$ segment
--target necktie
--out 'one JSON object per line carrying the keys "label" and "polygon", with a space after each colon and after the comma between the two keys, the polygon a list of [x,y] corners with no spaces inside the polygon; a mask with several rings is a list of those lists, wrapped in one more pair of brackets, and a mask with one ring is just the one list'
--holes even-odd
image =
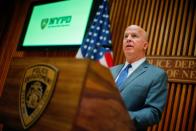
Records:
{"label": "necktie", "polygon": [[119,90],[121,90],[121,86],[123,82],[124,82],[128,75],[128,69],[133,66],[130,64],[128,64],[120,73],[118,78],[116,82],[117,87],[118,85]]}

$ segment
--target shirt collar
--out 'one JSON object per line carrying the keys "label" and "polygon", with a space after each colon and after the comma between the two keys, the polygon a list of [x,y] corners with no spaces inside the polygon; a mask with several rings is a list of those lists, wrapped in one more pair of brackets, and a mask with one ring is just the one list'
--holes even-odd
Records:
{"label": "shirt collar", "polygon": [[142,58],[132,63],[128,63],[126,60],[124,67],[125,67],[129,64],[131,64],[133,66],[131,67],[135,69],[142,64],[146,59],[146,57],[145,57],[143,58]]}

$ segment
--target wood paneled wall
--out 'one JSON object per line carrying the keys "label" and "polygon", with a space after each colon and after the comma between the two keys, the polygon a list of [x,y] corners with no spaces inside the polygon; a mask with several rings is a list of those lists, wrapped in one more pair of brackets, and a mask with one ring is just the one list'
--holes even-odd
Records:
{"label": "wood paneled wall", "polygon": [[[122,43],[124,31],[127,26],[131,24],[137,24],[144,28],[149,33],[149,47],[147,53],[148,56],[182,56],[184,57],[189,56],[196,57],[196,7],[195,0],[109,0],[112,41],[114,57],[114,64],[124,63],[124,56],[122,50]],[[168,95],[167,104],[160,123],[157,125],[148,128],[149,131],[162,130],[166,131],[170,130],[173,131],[186,130],[191,131],[196,130],[196,119],[195,121],[196,113],[196,85],[192,83],[180,83],[168,82]],[[56,57],[60,56],[65,57],[74,57],[76,52],[76,51],[65,50],[53,51],[34,51],[28,52],[16,51],[17,46],[27,12],[27,10],[31,2],[36,0],[16,0],[12,9],[9,10],[8,14],[12,14],[7,22],[10,21],[10,25],[6,27],[8,29],[1,33],[0,42],[1,48],[0,57],[0,93],[2,92],[4,81],[5,81],[10,62],[13,57],[26,57],[36,56],[49,57],[51,56]]]}
{"label": "wood paneled wall", "polygon": [[[196,5],[194,0],[110,0],[110,7],[111,27],[114,56],[114,64],[124,63],[124,56],[122,50],[122,42],[125,28],[129,25],[134,24],[140,25],[142,27],[148,32],[149,36],[149,47],[147,52],[147,56],[189,56],[196,57]],[[157,125],[148,128],[148,131],[191,131],[196,130],[196,85],[192,83],[186,84],[182,83],[168,82],[168,93],[167,104],[160,123]]]}
{"label": "wood paneled wall", "polygon": [[149,35],[149,47],[146,55],[153,56],[157,55],[160,56],[196,56],[196,13],[194,0],[122,0],[110,0],[110,7],[111,27],[114,56],[114,63],[116,64],[124,62],[124,58],[122,50],[122,44],[123,34],[125,29],[128,25],[135,24],[139,25],[147,31]]}

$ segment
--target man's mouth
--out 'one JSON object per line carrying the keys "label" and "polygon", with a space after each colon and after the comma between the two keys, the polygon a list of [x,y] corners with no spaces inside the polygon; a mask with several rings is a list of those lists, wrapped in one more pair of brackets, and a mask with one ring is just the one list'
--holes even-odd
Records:
{"label": "man's mouth", "polygon": [[134,47],[131,45],[126,45],[126,47]]}

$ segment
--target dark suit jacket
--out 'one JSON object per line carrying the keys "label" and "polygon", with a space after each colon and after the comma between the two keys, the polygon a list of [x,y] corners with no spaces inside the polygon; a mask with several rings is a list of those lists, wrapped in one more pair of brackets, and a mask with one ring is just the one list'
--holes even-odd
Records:
{"label": "dark suit jacket", "polygon": [[[140,65],[125,81],[122,86],[123,86],[123,89],[119,91],[129,112],[130,116],[135,123],[137,129],[141,129],[145,128],[150,125],[157,123],[160,121],[162,112],[163,112],[164,106],[166,102],[167,92],[167,76],[165,72],[161,69],[150,64],[146,61]],[[123,64],[112,67],[111,70],[114,80],[117,76],[121,70],[124,65]]]}

